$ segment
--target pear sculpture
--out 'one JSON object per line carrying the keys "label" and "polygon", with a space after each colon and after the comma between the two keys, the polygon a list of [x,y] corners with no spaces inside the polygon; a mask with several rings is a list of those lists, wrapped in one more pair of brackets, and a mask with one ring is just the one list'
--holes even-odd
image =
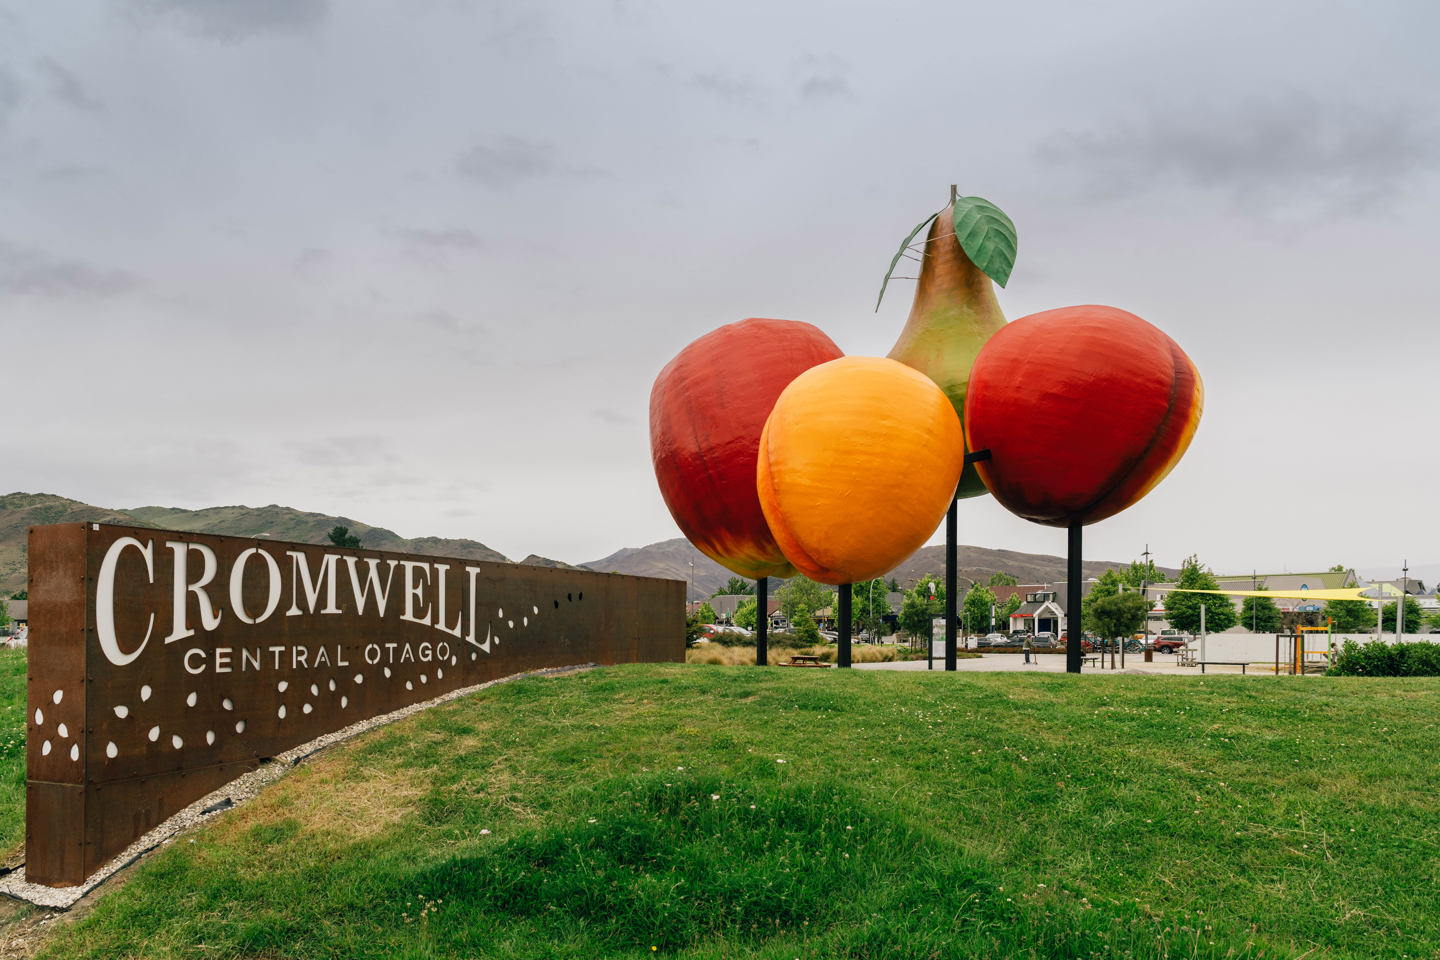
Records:
{"label": "pear sculpture", "polygon": [[[963,424],[965,401],[971,370],[983,345],[1007,323],[996,298],[992,279],[1004,286],[1013,264],[1016,246],[1013,223],[997,207],[978,197],[961,197],[933,216],[923,248],[918,281],[908,321],[888,356],[929,376],[945,393]],[[956,498],[974,497],[988,492],[973,464],[965,466],[958,485]],[[926,225],[923,221],[906,239],[895,259],[896,263],[917,232]]]}

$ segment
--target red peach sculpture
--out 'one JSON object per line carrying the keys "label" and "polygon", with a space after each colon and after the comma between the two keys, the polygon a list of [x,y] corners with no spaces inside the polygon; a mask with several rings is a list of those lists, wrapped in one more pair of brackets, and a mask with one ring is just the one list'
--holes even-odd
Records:
{"label": "red peach sculpture", "polygon": [[701,552],[738,575],[751,579],[793,576],[796,572],[781,550],[766,523],[756,491],[757,458],[762,430],[778,396],[796,376],[816,365],[841,357],[843,352],[816,326],[798,321],[751,318],[713,330],[684,348],[657,376],[650,398],[650,433],[652,458],[663,499],[683,533]]}
{"label": "red peach sculpture", "polygon": [[1193,362],[1169,336],[1137,316],[1114,307],[1089,305],[1053,309],[1018,319],[997,331],[979,353],[971,373],[964,418],[970,449],[990,451],[991,459],[977,463],[978,473],[997,500],[1011,512],[1037,523],[1066,527],[1089,524],[1115,514],[1138,501],[1167,475],[1185,452],[1197,428],[1203,406],[1203,383]]}

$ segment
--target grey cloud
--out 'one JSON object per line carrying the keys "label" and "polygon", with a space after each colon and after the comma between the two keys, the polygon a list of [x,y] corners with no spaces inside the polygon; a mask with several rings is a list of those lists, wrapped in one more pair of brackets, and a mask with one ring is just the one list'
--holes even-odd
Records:
{"label": "grey cloud", "polygon": [[808,101],[839,100],[854,100],[855,95],[848,78],[850,71],[848,63],[838,57],[806,55],[796,64],[800,78],[799,87],[801,98]]}
{"label": "grey cloud", "polygon": [[36,69],[47,81],[52,95],[63,103],[80,110],[92,111],[102,109],[103,105],[73,74],[52,58],[46,57],[36,62]]}
{"label": "grey cloud", "polygon": [[333,255],[330,251],[318,248],[306,248],[297,255],[292,262],[292,268],[296,274],[306,279],[313,279],[323,272],[333,260]]}
{"label": "grey cloud", "polygon": [[478,144],[460,156],[456,163],[456,170],[463,177],[491,187],[507,189],[527,180],[554,177],[601,176],[605,173],[598,168],[588,167],[562,162],[555,145],[521,139],[516,137],[507,137],[495,142]]}
{"label": "grey cloud", "polygon": [[1331,216],[1362,213],[1393,198],[1412,181],[1436,170],[1440,153],[1435,134],[1402,109],[1323,102],[1298,95],[1266,101],[1253,101],[1229,114],[1202,107],[1179,107],[1106,132],[1069,134],[1044,143],[1037,152],[1044,162],[1089,173],[1100,190],[1112,194],[1140,193],[1174,183],[1229,195],[1233,203],[1258,216]]}
{"label": "grey cloud", "polygon": [[377,462],[394,463],[400,459],[388,446],[388,440],[384,436],[353,434],[311,440],[303,443],[292,443],[287,445],[298,462],[311,466],[339,467],[372,464]]}
{"label": "grey cloud", "polygon": [[0,129],[5,126],[9,118],[18,108],[22,99],[22,89],[20,84],[13,74],[4,64],[0,64]]}
{"label": "grey cloud", "polygon": [[634,416],[624,414],[608,408],[598,408],[592,411],[592,416],[596,419],[606,423],[625,425],[633,424],[638,422]]}
{"label": "grey cloud", "polygon": [[477,251],[485,249],[485,243],[479,235],[470,230],[462,228],[449,228],[447,229],[402,229],[391,231],[392,235],[405,243],[422,249],[446,251]]}
{"label": "grey cloud", "polygon": [[227,42],[237,42],[258,36],[311,31],[322,24],[330,15],[330,0],[130,0],[130,6],[144,21],[166,18],[179,23],[183,29],[198,35]]}
{"label": "grey cloud", "polygon": [[442,309],[433,309],[416,315],[415,320],[420,323],[451,334],[466,335],[483,332],[484,328],[481,324],[475,322],[463,320],[450,312]]}
{"label": "grey cloud", "polygon": [[50,299],[103,299],[133,292],[141,286],[139,278],[130,272],[99,267],[77,259],[60,257],[0,240],[0,294],[33,296]]}
{"label": "grey cloud", "polygon": [[41,173],[41,177],[46,180],[65,182],[76,182],[94,179],[105,175],[109,172],[107,168],[99,165],[79,164],[62,164],[48,168]]}
{"label": "grey cloud", "polygon": [[762,106],[766,99],[766,89],[750,79],[716,71],[694,74],[689,82],[692,87],[716,96],[725,101],[744,106]]}

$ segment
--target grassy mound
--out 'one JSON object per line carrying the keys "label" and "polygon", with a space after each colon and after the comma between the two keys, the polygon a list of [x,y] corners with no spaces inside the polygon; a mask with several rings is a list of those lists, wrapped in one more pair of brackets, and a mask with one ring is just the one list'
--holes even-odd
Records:
{"label": "grassy mound", "polygon": [[566,678],[520,680],[410,718],[315,758],[273,788],[146,862],[83,921],[57,932],[45,956],[60,957],[989,957],[1420,957],[1440,954],[1433,881],[1440,862],[1440,823],[1434,815],[1440,682],[1424,679],[1093,676],[812,671],[673,665],[608,668]]}

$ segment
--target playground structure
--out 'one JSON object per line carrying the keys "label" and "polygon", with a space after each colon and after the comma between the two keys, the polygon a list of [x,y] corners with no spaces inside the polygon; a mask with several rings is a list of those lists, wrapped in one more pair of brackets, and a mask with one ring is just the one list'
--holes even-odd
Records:
{"label": "playground structure", "polygon": [[[1329,666],[1334,652],[1331,639],[1333,620],[1327,617],[1325,626],[1298,626],[1289,634],[1276,634],[1275,674],[1285,672],[1291,675],[1301,675],[1309,673],[1324,673]],[[1317,634],[1323,635],[1325,643],[1321,649],[1308,649],[1309,641]],[[1282,648],[1284,656],[1282,661]]]}

